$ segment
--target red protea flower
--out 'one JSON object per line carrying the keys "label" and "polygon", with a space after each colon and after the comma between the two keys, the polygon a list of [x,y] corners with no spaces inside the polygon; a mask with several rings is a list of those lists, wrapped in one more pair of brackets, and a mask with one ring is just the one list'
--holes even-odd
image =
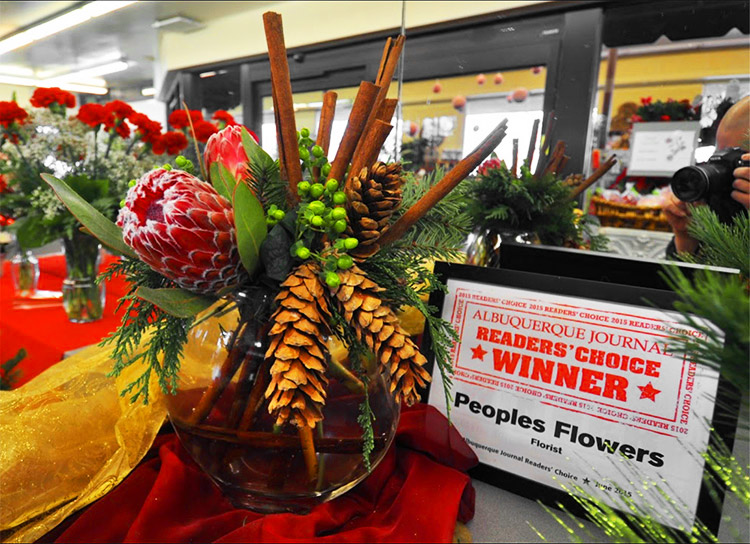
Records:
{"label": "red protea flower", "polygon": [[[223,164],[233,175],[238,180],[245,179],[248,175],[248,158],[245,152],[242,141],[242,126],[238,125],[234,125],[225,128],[208,139],[205,149],[204,158],[207,170],[210,172],[211,165],[216,162]],[[257,143],[258,139],[254,132],[248,131]]]}
{"label": "red protea flower", "polygon": [[14,123],[23,124],[28,116],[28,113],[15,102],[13,101],[0,101],[0,126],[1,126],[7,129],[11,127]]}
{"label": "red protea flower", "polygon": [[120,211],[117,223],[123,230],[123,239],[151,268],[188,290],[203,293],[215,293],[223,288],[235,285],[246,276],[238,252],[231,204],[209,184],[184,171],[157,169],[146,173],[128,192],[124,206]]}
{"label": "red protea flower", "polygon": [[50,88],[37,88],[30,99],[31,105],[35,107],[44,108],[50,107],[56,104],[59,106],[73,108],[76,104],[75,96],[71,93],[56,87]]}
{"label": "red protea flower", "polygon": [[109,116],[109,114],[103,105],[95,103],[89,103],[81,106],[76,117],[85,124],[93,128],[97,128],[101,125],[106,123]]}
{"label": "red protea flower", "polygon": [[218,132],[218,128],[213,124],[208,121],[200,120],[194,123],[193,127],[194,133],[194,137],[200,142],[206,142],[214,134]]}
{"label": "red protea flower", "polygon": [[212,115],[212,120],[215,120],[219,129],[223,129],[228,126],[237,125],[237,124],[233,116],[228,112],[224,110],[218,110]]}
{"label": "red protea flower", "polygon": [[199,121],[203,120],[203,116],[201,112],[197,110],[190,110],[190,120],[188,120],[188,115],[184,110],[180,109],[174,111],[169,115],[168,120],[169,125],[173,128],[177,130],[190,127],[190,121],[195,125]]}
{"label": "red protea flower", "polygon": [[154,154],[159,155],[163,154],[165,151],[171,155],[175,155],[188,146],[188,141],[186,137],[182,132],[176,131],[171,131],[163,134],[152,142],[152,150]]}

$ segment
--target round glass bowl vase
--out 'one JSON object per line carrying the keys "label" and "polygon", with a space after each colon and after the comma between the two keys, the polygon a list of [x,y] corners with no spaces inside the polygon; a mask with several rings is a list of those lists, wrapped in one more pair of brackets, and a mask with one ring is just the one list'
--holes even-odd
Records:
{"label": "round glass bowl vase", "polygon": [[346,349],[330,340],[327,395],[322,421],[306,433],[313,438],[306,446],[299,429],[290,423],[280,426],[269,412],[265,393],[270,376],[265,356],[269,343],[270,316],[276,292],[260,288],[235,297],[239,310],[200,320],[191,330],[184,351],[177,392],[167,398],[169,418],[183,446],[235,506],[265,513],[287,512],[304,513],[316,505],[341,495],[351,489],[369,474],[363,451],[363,432],[358,420],[361,404],[368,401],[373,414],[373,448],[369,456],[370,468],[374,468],[383,458],[395,435],[401,409],[390,394],[388,380],[372,365],[363,371],[368,379],[361,379],[349,368]]}

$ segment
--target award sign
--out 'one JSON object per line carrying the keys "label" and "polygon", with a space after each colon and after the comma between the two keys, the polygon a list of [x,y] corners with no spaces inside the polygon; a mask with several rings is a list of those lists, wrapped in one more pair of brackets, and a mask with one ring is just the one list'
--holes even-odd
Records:
{"label": "award sign", "polygon": [[[453,347],[454,382],[449,417],[476,452],[483,466],[500,470],[503,478],[513,474],[517,487],[534,488],[538,496],[561,489],[597,498],[617,510],[636,510],[669,527],[691,526],[699,508],[704,468],[702,454],[708,445],[719,380],[718,373],[672,352],[668,340],[672,333],[703,334],[680,323],[678,314],[652,306],[674,297],[673,293],[566,278],[438,263],[436,268],[449,290],[436,301],[444,319],[452,324],[461,338]],[[446,399],[440,387],[432,387],[428,402],[446,413]],[[678,502],[677,506],[665,501],[664,494]],[[433,367],[433,384],[441,378]]]}

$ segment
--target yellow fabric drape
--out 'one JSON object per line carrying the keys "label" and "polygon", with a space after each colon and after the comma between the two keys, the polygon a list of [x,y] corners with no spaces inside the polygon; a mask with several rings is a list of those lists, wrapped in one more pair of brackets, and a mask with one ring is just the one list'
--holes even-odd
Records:
{"label": "yellow fabric drape", "polygon": [[148,451],[166,416],[165,400],[153,379],[149,404],[131,403],[129,397],[120,397],[119,392],[142,373],[142,364],[133,364],[117,380],[106,376],[112,368],[111,349],[92,346],[58,363],[18,389],[0,392],[0,537],[3,542],[30,542],[41,537],[73,513],[103,496],[127,476]]}

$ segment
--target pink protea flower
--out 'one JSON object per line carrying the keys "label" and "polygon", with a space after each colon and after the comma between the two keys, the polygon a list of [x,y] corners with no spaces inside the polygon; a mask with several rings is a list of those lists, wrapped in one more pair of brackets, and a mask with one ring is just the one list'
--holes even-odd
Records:
{"label": "pink protea flower", "polygon": [[238,253],[232,208],[228,200],[217,193],[211,185],[183,171],[158,169],[144,174],[128,192],[124,207],[120,210],[117,223],[123,230],[123,239],[148,265],[183,288],[199,293],[214,293],[226,287],[235,285],[241,281],[245,273]]}
{"label": "pink protea flower", "polygon": [[[236,180],[244,180],[248,175],[248,158],[242,143],[242,125],[231,125],[214,134],[209,137],[205,147],[204,158],[207,170],[210,172],[211,164],[218,162],[222,164],[232,173]],[[258,140],[252,131],[248,131],[257,143]]]}

